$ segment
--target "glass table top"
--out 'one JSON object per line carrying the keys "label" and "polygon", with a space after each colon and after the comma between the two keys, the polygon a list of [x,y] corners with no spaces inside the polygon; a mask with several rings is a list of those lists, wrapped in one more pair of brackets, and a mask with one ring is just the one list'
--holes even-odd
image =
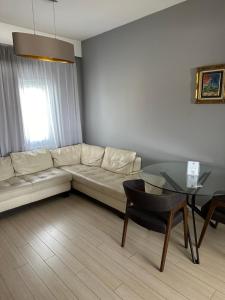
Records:
{"label": "glass table top", "polygon": [[153,164],[148,166],[144,168],[141,174],[141,178],[146,182],[156,187],[173,192],[174,192],[192,195],[195,194],[205,196],[212,196],[216,194],[225,195],[225,168],[207,165],[200,163],[199,175],[187,175],[187,162],[163,162],[161,163]]}

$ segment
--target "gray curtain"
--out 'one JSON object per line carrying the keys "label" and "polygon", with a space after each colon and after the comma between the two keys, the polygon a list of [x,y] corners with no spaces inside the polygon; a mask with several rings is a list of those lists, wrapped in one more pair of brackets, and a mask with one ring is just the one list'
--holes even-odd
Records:
{"label": "gray curtain", "polygon": [[80,105],[76,64],[67,64],[43,62],[35,60],[18,57],[14,55],[12,47],[2,45],[0,48],[0,154],[5,155],[10,152],[40,148],[54,148],[78,143],[82,142],[82,138],[80,114]]}
{"label": "gray curtain", "polygon": [[0,154],[4,155],[10,152],[22,150],[24,146],[24,138],[21,112],[20,107],[19,93],[18,86],[17,77],[15,73],[15,66],[12,52],[9,47],[0,46]]}

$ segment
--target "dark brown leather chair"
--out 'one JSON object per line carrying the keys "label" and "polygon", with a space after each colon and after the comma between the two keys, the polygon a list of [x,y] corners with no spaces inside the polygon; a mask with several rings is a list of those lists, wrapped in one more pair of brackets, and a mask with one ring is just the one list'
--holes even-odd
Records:
{"label": "dark brown leather chair", "polygon": [[212,199],[201,208],[201,215],[205,220],[202,230],[199,240],[198,245],[199,248],[205,235],[207,228],[211,221],[211,220],[215,221],[216,226],[215,225],[212,227],[216,227],[219,222],[225,224],[225,196],[223,195],[215,195]]}
{"label": "dark brown leather chair", "polygon": [[167,252],[171,229],[178,224],[183,221],[184,223],[184,234],[185,248],[189,247],[188,246],[188,236],[189,232],[188,225],[188,212],[186,199],[184,199],[184,196],[175,194],[157,195],[150,194],[145,192],[145,185],[144,181],[140,179],[141,180],[133,180],[125,181],[123,184],[127,199],[126,211],[125,215],[121,247],[124,247],[125,243],[128,222],[129,218],[138,224],[150,230],[165,234],[164,244],[161,262],[160,271],[162,272],[164,269]]}

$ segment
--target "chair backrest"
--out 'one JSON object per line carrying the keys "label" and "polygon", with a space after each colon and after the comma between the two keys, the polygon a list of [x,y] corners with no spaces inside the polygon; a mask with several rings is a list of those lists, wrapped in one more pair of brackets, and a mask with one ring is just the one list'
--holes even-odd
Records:
{"label": "chair backrest", "polygon": [[138,209],[142,209],[146,211],[159,212],[166,212],[170,211],[178,205],[183,199],[184,202],[184,196],[175,194],[157,195],[150,194],[145,192],[145,185],[144,181],[140,179],[141,180],[130,180],[123,182],[123,184],[126,196],[128,200],[128,205],[132,202],[132,206],[137,208]]}
{"label": "chair backrest", "polygon": [[214,197],[212,199],[211,204],[215,206],[216,208],[219,207],[219,208],[221,207],[224,209],[220,212],[224,213],[225,216],[225,197],[224,192],[223,190],[223,194],[221,194],[218,192],[214,193]]}

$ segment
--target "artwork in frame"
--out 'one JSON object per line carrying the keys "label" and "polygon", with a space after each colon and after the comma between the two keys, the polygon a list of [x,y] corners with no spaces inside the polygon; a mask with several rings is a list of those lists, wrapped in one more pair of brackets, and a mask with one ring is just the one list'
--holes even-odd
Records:
{"label": "artwork in frame", "polygon": [[208,104],[225,103],[225,65],[213,65],[215,66],[210,66],[202,67],[198,68],[196,74],[196,84],[195,103],[202,104]]}

